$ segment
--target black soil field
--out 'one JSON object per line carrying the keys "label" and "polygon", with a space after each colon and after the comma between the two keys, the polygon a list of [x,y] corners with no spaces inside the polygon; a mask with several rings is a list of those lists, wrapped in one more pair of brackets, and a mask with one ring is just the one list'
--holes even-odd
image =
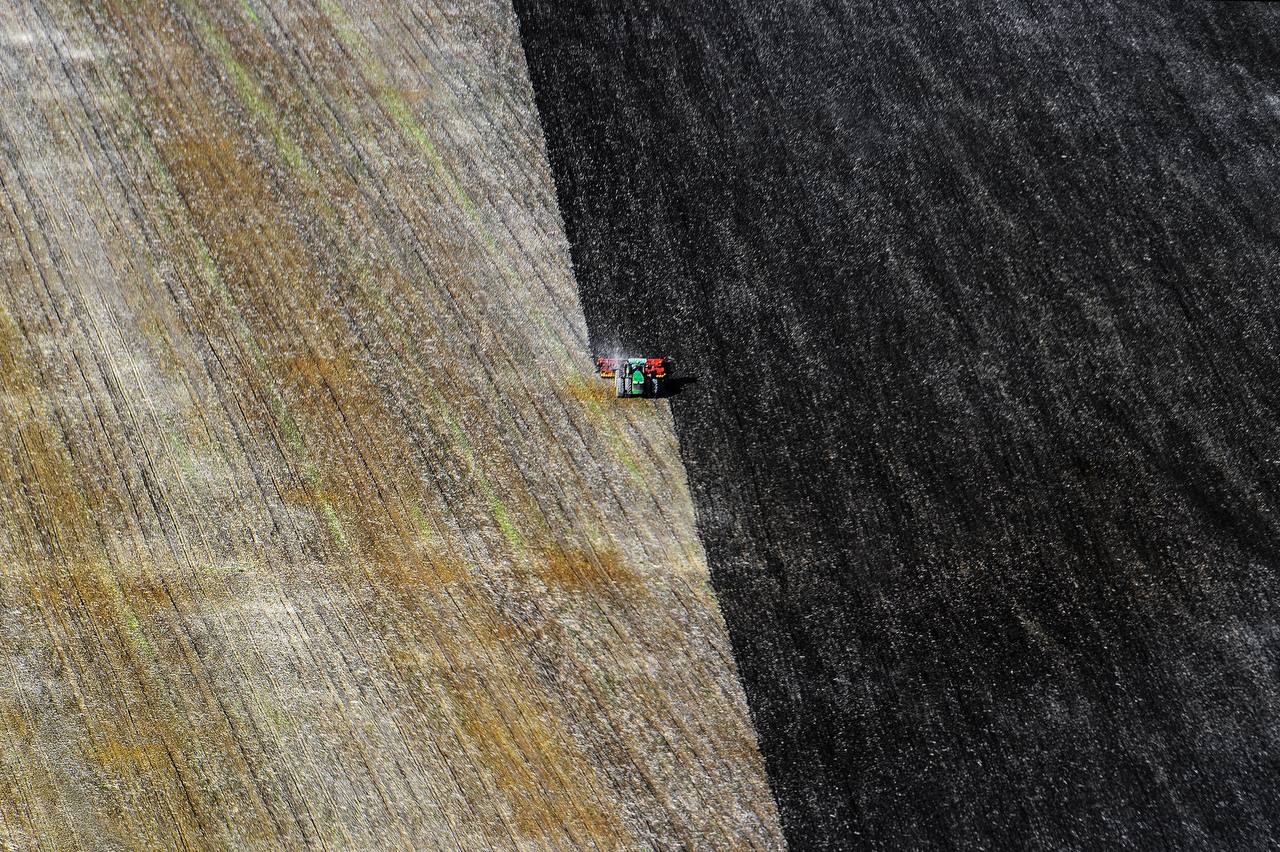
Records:
{"label": "black soil field", "polygon": [[1276,589],[1280,555],[1280,429],[1277,417],[1280,230],[1275,200],[1280,164],[1280,6],[1244,3],[869,3],[570,4],[515,2],[594,348],[674,355],[694,378],[671,403],[704,542],[787,835],[794,847],[1129,848],[1264,848],[1280,837],[1280,684]]}

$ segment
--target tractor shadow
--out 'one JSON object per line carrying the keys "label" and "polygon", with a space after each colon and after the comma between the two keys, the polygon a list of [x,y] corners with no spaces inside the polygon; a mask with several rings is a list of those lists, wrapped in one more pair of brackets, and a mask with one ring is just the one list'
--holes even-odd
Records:
{"label": "tractor shadow", "polygon": [[698,376],[682,376],[669,379],[661,384],[656,398],[665,398],[677,396],[683,392],[689,386],[698,383]]}

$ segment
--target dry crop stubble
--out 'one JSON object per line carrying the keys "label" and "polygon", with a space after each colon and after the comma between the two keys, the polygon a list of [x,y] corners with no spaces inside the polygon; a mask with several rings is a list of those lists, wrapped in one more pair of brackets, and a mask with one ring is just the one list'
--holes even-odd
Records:
{"label": "dry crop stubble", "polygon": [[22,2],[0,13],[10,46],[0,66],[0,191],[6,280],[0,293],[0,481],[4,487],[0,715],[6,722],[0,839],[37,846],[434,845],[778,845],[778,827],[701,552],[665,403],[618,407],[580,390],[591,363],[510,9],[500,6],[134,3]]}

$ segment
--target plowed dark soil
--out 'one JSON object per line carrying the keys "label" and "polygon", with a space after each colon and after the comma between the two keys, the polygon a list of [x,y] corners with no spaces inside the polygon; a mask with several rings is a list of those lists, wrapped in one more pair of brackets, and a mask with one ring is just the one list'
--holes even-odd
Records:
{"label": "plowed dark soil", "polygon": [[796,847],[1274,849],[1280,837],[1280,415],[1276,390],[1280,379],[1280,7],[1266,3],[1062,2],[559,2],[516,0],[593,343],[678,357],[698,381],[671,402],[700,526],[788,836]]}

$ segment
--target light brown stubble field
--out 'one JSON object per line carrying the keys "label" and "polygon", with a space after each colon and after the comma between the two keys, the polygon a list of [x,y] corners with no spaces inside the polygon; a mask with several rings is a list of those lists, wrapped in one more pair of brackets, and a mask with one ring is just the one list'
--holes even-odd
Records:
{"label": "light brown stubble field", "polygon": [[777,820],[707,571],[665,402],[617,403],[591,375],[590,352],[513,16],[505,3],[197,2],[17,0],[0,8],[0,842],[28,848],[781,846]]}

